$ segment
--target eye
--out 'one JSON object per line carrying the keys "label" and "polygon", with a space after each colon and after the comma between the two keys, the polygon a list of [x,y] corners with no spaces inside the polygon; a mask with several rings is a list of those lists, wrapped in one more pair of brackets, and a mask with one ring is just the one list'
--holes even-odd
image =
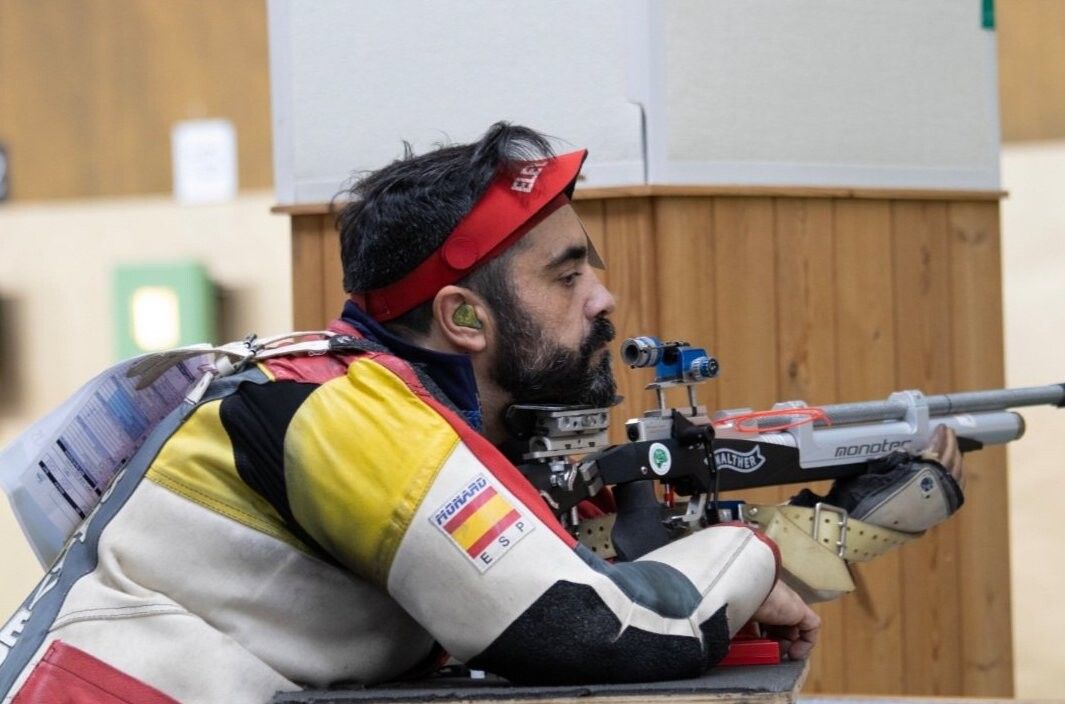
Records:
{"label": "eye", "polygon": [[581,272],[575,271],[560,277],[560,281],[567,287],[571,287],[575,286],[578,277],[581,276]]}

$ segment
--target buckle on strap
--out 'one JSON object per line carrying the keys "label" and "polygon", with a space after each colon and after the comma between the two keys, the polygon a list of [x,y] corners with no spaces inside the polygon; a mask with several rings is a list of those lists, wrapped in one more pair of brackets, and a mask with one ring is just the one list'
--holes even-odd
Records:
{"label": "buckle on strap", "polygon": [[836,553],[841,559],[844,556],[849,517],[848,512],[844,509],[822,502],[818,502],[814,508],[812,538],[820,542],[820,535],[822,523],[822,513],[829,513],[836,514],[840,519],[835,523],[839,529],[839,534],[836,543]]}

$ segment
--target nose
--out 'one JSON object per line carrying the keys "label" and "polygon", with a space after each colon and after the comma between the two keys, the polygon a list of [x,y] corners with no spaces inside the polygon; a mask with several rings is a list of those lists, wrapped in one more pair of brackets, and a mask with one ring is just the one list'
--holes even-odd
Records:
{"label": "nose", "polygon": [[614,312],[616,305],[616,301],[613,295],[592,271],[590,272],[594,279],[594,287],[585,305],[585,314],[589,320],[599,316],[608,316]]}

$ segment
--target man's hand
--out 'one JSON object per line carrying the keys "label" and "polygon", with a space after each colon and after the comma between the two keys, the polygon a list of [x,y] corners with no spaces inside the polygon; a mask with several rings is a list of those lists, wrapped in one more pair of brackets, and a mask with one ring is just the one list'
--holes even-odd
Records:
{"label": "man's hand", "polygon": [[821,624],[820,617],[789,587],[778,579],[766,600],[753,616],[751,620],[764,626],[766,636],[780,641],[782,654],[793,660],[806,658],[816,642]]}
{"label": "man's hand", "polygon": [[952,477],[964,491],[965,483],[963,456],[958,446],[955,431],[944,425],[940,425],[935,430],[929,446],[921,452],[921,456],[938,462]]}

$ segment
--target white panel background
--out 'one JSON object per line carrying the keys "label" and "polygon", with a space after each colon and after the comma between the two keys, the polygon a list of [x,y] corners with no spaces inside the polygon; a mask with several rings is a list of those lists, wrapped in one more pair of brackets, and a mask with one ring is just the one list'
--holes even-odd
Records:
{"label": "white panel background", "polygon": [[931,188],[997,188],[999,136],[995,33],[982,28],[980,0],[788,0],[649,0],[652,41],[650,65],[659,78],[648,87],[650,175],[653,182],[826,185]]}
{"label": "white panel background", "polygon": [[280,203],[328,201],[353,170],[379,168],[401,154],[404,138],[420,152],[441,141],[471,141],[500,118],[569,140],[558,145],[559,150],[587,147],[592,153],[584,171],[586,185],[620,185],[644,182],[640,108],[627,100],[627,5],[607,0],[586,0],[577,4],[558,0],[522,3],[469,0],[460,3],[399,0],[384,2],[346,2],[338,0],[269,0],[275,155],[275,183]]}
{"label": "white panel background", "polygon": [[[959,189],[996,189],[999,185],[995,34],[982,28],[980,0],[596,0],[517,3],[476,0],[433,2],[426,0],[269,0],[275,155],[275,185],[280,203],[320,202],[331,198],[353,171],[378,168],[399,155],[405,138],[420,152],[440,141],[472,141],[499,118],[527,125],[569,141],[558,148],[590,148],[585,186],[673,183]],[[645,163],[641,104],[646,112],[647,167]]]}

